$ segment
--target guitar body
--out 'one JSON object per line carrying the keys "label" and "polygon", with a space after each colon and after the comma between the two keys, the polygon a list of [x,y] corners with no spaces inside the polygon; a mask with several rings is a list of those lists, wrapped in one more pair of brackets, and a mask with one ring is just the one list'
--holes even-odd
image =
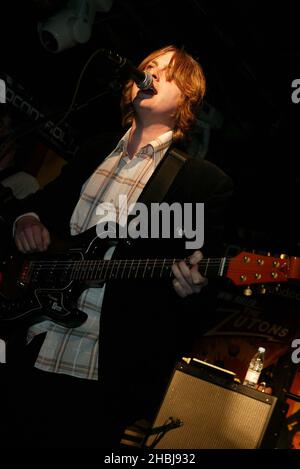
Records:
{"label": "guitar body", "polygon": [[[70,279],[70,271],[73,261],[80,263],[89,259],[102,258],[108,247],[107,243],[97,237],[95,229],[91,229],[77,236],[71,237],[68,241],[53,243],[45,253],[36,253],[28,255],[23,255],[16,251],[1,263],[2,280],[0,284],[0,323],[8,324],[17,321],[32,324],[48,319],[67,327],[76,327],[82,324],[88,316],[77,308],[77,301],[82,292],[90,286],[100,285],[102,281],[79,281]],[[31,269],[34,264],[35,268]]]}

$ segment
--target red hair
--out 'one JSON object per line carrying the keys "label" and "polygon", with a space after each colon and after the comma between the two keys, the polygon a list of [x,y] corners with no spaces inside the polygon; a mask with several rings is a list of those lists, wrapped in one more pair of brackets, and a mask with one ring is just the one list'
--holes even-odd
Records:
{"label": "red hair", "polygon": [[[204,97],[206,86],[206,80],[201,66],[193,57],[183,50],[171,45],[160,49],[153,52],[142,61],[138,68],[143,71],[151,61],[164,54],[170,52],[174,52],[166,76],[168,81],[174,80],[182,94],[175,116],[175,122],[173,138],[175,140],[182,139],[196,119],[196,112]],[[122,124],[125,126],[131,125],[134,117],[134,111],[131,100],[131,93],[133,81],[129,80],[124,87],[121,101],[122,119]]]}

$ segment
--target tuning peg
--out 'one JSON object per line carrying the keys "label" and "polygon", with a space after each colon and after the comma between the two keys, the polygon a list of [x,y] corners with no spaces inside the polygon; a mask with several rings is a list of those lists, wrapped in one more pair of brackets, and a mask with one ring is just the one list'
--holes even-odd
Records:
{"label": "tuning peg", "polygon": [[260,292],[261,294],[265,294],[266,293],[266,289],[264,285],[262,284],[260,288]]}
{"label": "tuning peg", "polygon": [[287,259],[288,259],[288,255],[283,253],[281,254],[280,255],[280,259],[284,259],[282,260]]}
{"label": "tuning peg", "polygon": [[247,286],[243,291],[243,294],[246,296],[251,296],[252,294],[253,293],[251,288],[249,287],[251,286]]}

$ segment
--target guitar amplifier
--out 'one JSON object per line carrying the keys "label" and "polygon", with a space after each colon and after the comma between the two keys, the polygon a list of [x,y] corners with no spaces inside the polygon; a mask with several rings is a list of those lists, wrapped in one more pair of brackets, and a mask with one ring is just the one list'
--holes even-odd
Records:
{"label": "guitar amplifier", "polygon": [[211,366],[198,360],[192,359],[190,363],[180,362],[176,367],[162,403],[145,443],[145,447],[176,449],[184,448],[203,449],[240,449],[275,448],[279,431],[284,417],[282,408],[277,398],[237,383],[234,378],[235,374],[217,367]]}

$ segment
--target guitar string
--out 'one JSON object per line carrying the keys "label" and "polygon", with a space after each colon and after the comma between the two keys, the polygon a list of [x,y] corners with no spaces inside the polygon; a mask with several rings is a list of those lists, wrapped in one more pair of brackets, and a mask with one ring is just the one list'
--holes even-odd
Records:
{"label": "guitar string", "polygon": [[[120,267],[122,271],[134,269],[137,265],[138,268],[149,266],[149,268],[166,268],[171,266],[183,259],[174,260],[150,259],[133,260],[135,261],[130,263],[130,259],[124,260],[120,259],[110,260],[100,260],[90,260],[72,261],[66,262],[62,261],[58,266],[56,261],[48,261],[47,266],[42,262],[37,262],[37,261],[30,263],[30,268],[38,266],[38,270],[49,270],[50,266],[48,266],[53,264],[56,270],[61,270],[66,269],[66,267],[73,268],[72,274],[85,270],[85,273],[90,273],[91,269],[95,270],[95,267],[101,268],[101,274],[104,267],[106,267],[106,272],[115,268],[120,269]],[[198,263],[199,267],[204,266],[208,268],[213,267],[220,267],[221,263],[214,258],[207,258],[199,261]],[[240,274],[244,273],[239,269],[234,268],[233,264],[240,264],[240,260],[231,260],[227,258],[224,263],[224,267],[228,267],[229,263],[232,265],[231,272]],[[265,273],[261,267],[251,266],[251,269],[248,267],[244,269],[245,273],[254,274]]]}
{"label": "guitar string", "polygon": [[[151,258],[147,259],[118,259],[104,260],[106,259],[92,260],[85,259],[83,260],[61,261],[30,261],[29,264],[32,267],[38,266],[41,268],[47,268],[53,265],[59,268],[77,265],[91,267],[104,264],[102,265],[117,263],[128,264],[128,266],[133,265],[141,265],[154,264],[159,266],[162,265],[172,265],[179,262],[184,261],[189,263],[188,259],[160,259]],[[224,258],[220,258],[220,260],[216,260],[216,258],[208,258],[200,260],[197,264],[204,265],[208,264],[211,265],[220,265]],[[229,264],[230,260],[226,259],[225,264]]]}
{"label": "guitar string", "polygon": [[[154,264],[158,266],[163,265],[169,266],[179,262],[184,261],[190,264],[189,259],[157,259],[153,258],[143,259],[133,259],[101,259],[97,260],[93,259],[72,260],[68,261],[30,261],[29,263],[30,267],[48,268],[55,265],[58,268],[63,267],[76,266],[95,267],[98,265],[106,265],[119,263],[131,266],[136,264],[141,265]],[[220,265],[223,260],[225,265],[232,264],[242,264],[239,259],[235,260],[234,258],[226,258],[221,258],[205,258],[200,260],[197,264],[200,265]],[[277,266],[261,265],[253,266],[252,264],[249,270],[249,264],[243,264],[244,269],[248,271],[252,269],[261,270],[272,267],[274,270],[280,268],[285,267],[286,263]]]}
{"label": "guitar string", "polygon": [[[62,261],[33,261],[29,264],[30,274],[32,274],[34,270],[42,271],[51,269],[53,264],[53,270],[59,271],[68,269],[72,270],[71,276],[75,276],[80,272],[90,275],[92,269],[94,272],[97,267],[96,274],[101,268],[101,275],[104,268],[106,273],[110,270],[112,272],[114,268],[118,271],[120,268],[122,273],[129,270],[134,270],[137,265],[137,270],[148,267],[154,269],[161,268],[162,271],[178,262],[182,261],[182,259],[145,259],[135,260],[130,262],[130,259],[124,260],[120,259],[100,260],[87,260],[83,260],[69,261],[68,262]],[[216,258],[208,258],[199,260],[198,265],[212,268],[221,266],[221,262]],[[228,259],[223,263],[225,268],[228,263]],[[219,258],[222,260],[225,258]]]}
{"label": "guitar string", "polygon": [[[160,265],[162,264],[167,266],[172,265],[176,263],[184,261],[190,263],[188,259],[161,259],[150,258],[146,259],[88,259],[64,261],[55,260],[51,261],[29,261],[29,266],[36,266],[43,267],[47,268],[53,265],[57,267],[65,267],[77,265],[85,265],[90,267],[100,265],[119,263],[131,265],[140,265],[151,264]],[[213,265],[219,265],[224,260],[224,256],[220,258],[209,258],[201,259],[197,264],[204,265],[208,264]],[[265,268],[273,267],[273,269],[285,267],[285,263],[278,266],[259,265],[253,266],[252,264],[250,268],[263,270]],[[239,259],[235,260],[234,258],[225,258],[224,262],[226,265],[231,264],[241,264],[241,261]],[[244,264],[243,266],[245,270],[249,270],[249,264]]]}

